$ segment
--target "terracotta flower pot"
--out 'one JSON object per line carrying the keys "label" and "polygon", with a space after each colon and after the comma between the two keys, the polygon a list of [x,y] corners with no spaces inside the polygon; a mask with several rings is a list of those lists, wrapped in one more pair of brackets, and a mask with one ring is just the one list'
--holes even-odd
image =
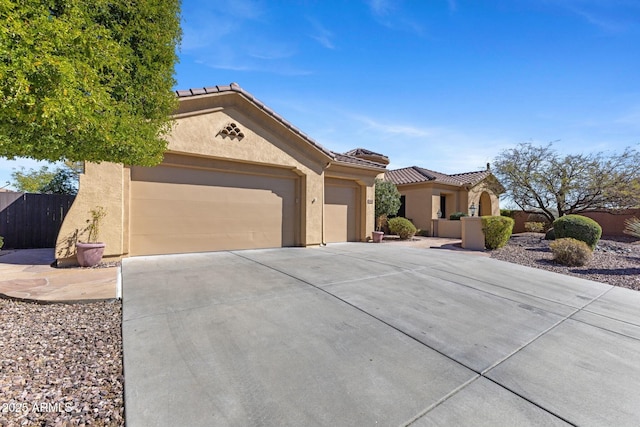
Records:
{"label": "terracotta flower pot", "polygon": [[383,239],[384,233],[385,232],[377,231],[373,231],[372,234],[372,238],[374,243],[381,243]]}
{"label": "terracotta flower pot", "polygon": [[77,257],[78,262],[80,266],[85,267],[91,267],[96,265],[100,263],[102,259],[105,247],[105,243],[100,242],[92,243],[85,243],[80,242],[76,243]]}

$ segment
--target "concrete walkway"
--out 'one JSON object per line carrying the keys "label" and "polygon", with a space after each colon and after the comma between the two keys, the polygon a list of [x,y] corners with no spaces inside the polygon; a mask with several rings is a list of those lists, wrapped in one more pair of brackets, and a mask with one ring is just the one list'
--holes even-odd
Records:
{"label": "concrete walkway", "polygon": [[304,249],[294,248],[135,258],[123,261],[123,330],[126,412],[127,426],[297,425],[530,426],[548,425],[637,426],[640,419],[640,293],[461,252],[386,244],[335,244],[322,248]]}
{"label": "concrete walkway", "polygon": [[36,249],[4,250],[0,251],[0,296],[43,302],[73,302],[112,299],[117,297],[117,283],[120,267],[96,268],[55,268],[50,265],[55,261],[54,249],[50,249]]}

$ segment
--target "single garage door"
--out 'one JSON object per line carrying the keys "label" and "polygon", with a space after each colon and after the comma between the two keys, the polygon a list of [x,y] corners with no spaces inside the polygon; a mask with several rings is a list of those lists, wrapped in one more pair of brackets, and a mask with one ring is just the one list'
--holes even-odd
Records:
{"label": "single garage door", "polygon": [[331,179],[327,178],[325,181],[325,241],[328,243],[352,241],[358,241],[358,213],[359,187],[357,183],[353,181],[338,179]]}
{"label": "single garage door", "polygon": [[251,174],[229,171],[194,169],[186,167],[160,165],[152,168],[131,167],[130,241],[130,255],[144,255],[294,246],[296,242],[297,217],[296,212],[296,180],[294,176]]}

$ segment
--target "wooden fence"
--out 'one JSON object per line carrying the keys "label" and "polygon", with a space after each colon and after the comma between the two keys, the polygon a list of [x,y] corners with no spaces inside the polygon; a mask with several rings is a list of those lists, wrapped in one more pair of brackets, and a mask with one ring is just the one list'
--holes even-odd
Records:
{"label": "wooden fence", "polygon": [[75,199],[73,195],[43,194],[17,193],[10,192],[0,192],[0,234],[4,239],[3,249],[50,248],[55,246],[57,235],[64,219]]}

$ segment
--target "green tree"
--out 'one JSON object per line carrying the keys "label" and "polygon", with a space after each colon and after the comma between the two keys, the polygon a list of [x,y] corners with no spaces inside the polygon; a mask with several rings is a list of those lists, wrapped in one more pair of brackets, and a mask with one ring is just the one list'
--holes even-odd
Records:
{"label": "green tree", "polygon": [[381,228],[381,222],[384,217],[396,215],[401,206],[401,195],[395,184],[390,181],[375,179],[375,208],[376,226],[378,230]]}
{"label": "green tree", "polygon": [[51,181],[40,188],[40,192],[46,194],[68,194],[73,195],[77,194],[78,188],[78,175],[72,170],[68,168],[58,168]]}
{"label": "green tree", "polygon": [[621,153],[606,154],[602,153],[569,155],[563,156],[553,149],[553,143],[542,146],[536,146],[530,143],[521,143],[514,148],[505,150],[493,161],[493,171],[506,190],[506,195],[522,210],[529,213],[540,212],[552,223],[556,218],[569,214],[574,214],[592,209],[610,209],[635,207],[640,205],[640,152],[629,147]]}
{"label": "green tree", "polygon": [[26,157],[40,160],[109,161],[129,164],[152,165],[159,162],[166,147],[164,136],[171,128],[170,116],[176,105],[173,73],[177,57],[175,48],[180,39],[180,0],[152,0],[136,2],[125,0],[0,0],[0,88],[2,99],[0,110],[0,157]]}
{"label": "green tree", "polygon": [[23,167],[19,170],[12,171],[13,186],[20,192],[54,194],[77,194],[77,187],[78,175],[71,167],[67,166],[57,168],[51,171],[48,166],[43,166],[39,169],[33,169],[27,170]]}

